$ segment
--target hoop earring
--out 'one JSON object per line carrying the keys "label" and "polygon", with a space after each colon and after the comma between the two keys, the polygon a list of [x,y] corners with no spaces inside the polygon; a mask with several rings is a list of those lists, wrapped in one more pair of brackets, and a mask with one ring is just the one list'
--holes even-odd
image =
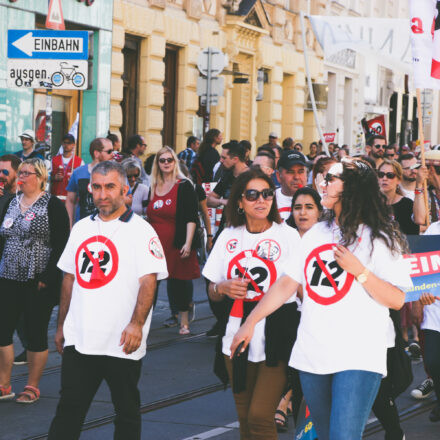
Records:
{"label": "hoop earring", "polygon": [[244,209],[239,207],[237,208],[237,212],[239,215],[243,215],[244,213]]}

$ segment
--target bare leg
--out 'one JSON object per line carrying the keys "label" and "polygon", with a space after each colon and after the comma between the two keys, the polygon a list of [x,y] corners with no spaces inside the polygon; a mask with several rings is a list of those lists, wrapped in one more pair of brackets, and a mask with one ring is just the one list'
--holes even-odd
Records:
{"label": "bare leg", "polygon": [[10,384],[11,374],[13,365],[14,355],[14,351],[12,343],[11,345],[0,347],[0,385],[7,388]]}
{"label": "bare leg", "polygon": [[[41,377],[48,358],[48,350],[41,352],[33,352],[28,350],[27,354],[29,366],[29,372],[28,385],[38,388]],[[18,401],[29,400],[28,396],[23,396],[17,399]]]}
{"label": "bare leg", "polygon": [[183,311],[185,312],[179,312],[180,318],[180,325],[181,327],[184,326],[188,327],[189,325],[189,321],[188,317],[189,313],[188,311]]}

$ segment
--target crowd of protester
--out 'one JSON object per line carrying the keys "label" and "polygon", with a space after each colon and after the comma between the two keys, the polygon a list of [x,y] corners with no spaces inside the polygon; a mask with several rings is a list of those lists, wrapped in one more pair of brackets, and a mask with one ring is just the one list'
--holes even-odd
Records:
{"label": "crowd of protester", "polygon": [[[423,359],[428,378],[410,393],[415,399],[425,399],[435,392],[438,402],[428,418],[440,422],[440,303],[438,297],[425,292],[419,301],[404,303],[404,290],[412,285],[402,254],[409,253],[405,234],[440,234],[440,149],[425,151],[426,166],[420,165],[420,148],[387,144],[383,135],[370,136],[363,154],[354,154],[347,145],[311,143],[305,155],[303,144],[289,137],[280,142],[274,131],[252,156],[252,145],[247,139],[224,142],[220,130],[210,129],[202,139],[190,135],[185,149],[178,154],[167,145],[143,161],[148,150],[144,137],[137,134],[128,138],[124,150],[115,134],[93,140],[89,147],[91,162],[86,165],[76,154],[76,140],[71,134],[64,136],[59,154],[53,157],[50,166],[34,148],[35,135],[30,129],[21,133],[22,151],[0,157],[0,296],[5,312],[0,324],[0,402],[15,398],[10,379],[13,364],[29,363],[29,380],[15,402],[32,404],[40,398],[39,382],[48,357],[47,334],[52,309],[61,301],[56,346],[63,352],[63,321],[69,322],[67,286],[77,285],[79,275],[68,258],[74,254],[72,243],[84,228],[112,222],[113,207],[123,228],[135,213],[151,230],[137,224],[133,231],[149,238],[148,248],[154,263],[146,274],[135,265],[140,275],[162,274],[147,282],[156,302],[159,280],[166,278],[170,315],[163,325],[178,328],[179,335],[190,335],[190,322],[194,318],[193,281],[203,275],[210,306],[216,321],[206,336],[217,338],[214,371],[223,382],[231,384],[239,420],[241,440],[277,439],[277,431],[287,431],[289,411],[296,423],[302,398],[309,408],[319,440],[343,438],[360,439],[371,409],[384,427],[386,439],[404,439],[395,400],[411,383],[410,359]],[[107,257],[104,250],[89,251],[85,246],[83,268],[100,289]],[[63,384],[60,403],[52,427],[53,434],[67,429],[72,395]],[[116,407],[120,438],[139,438],[139,422],[127,421],[120,406]],[[137,370],[129,383],[133,395],[114,397],[115,406],[126,402],[136,414],[138,367],[124,365],[122,371]],[[66,354],[71,370],[84,370],[90,359],[82,358],[79,339]],[[71,428],[77,433],[88,409],[82,397]],[[140,341],[124,345],[124,353],[146,353]],[[25,351],[14,356],[12,339],[15,329]],[[151,318],[141,320],[145,340]],[[92,349],[84,355],[107,354]],[[115,388],[115,378],[102,376]],[[426,180],[428,190],[425,204],[423,185]],[[110,370],[115,373],[119,367],[112,364]],[[108,200],[101,194],[111,192]]]}

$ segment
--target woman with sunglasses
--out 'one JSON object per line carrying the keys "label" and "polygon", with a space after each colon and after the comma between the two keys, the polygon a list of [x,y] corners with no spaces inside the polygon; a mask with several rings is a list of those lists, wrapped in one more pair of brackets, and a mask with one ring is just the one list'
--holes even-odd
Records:
{"label": "woman with sunglasses", "polygon": [[320,440],[351,439],[360,440],[382,378],[387,372],[386,362],[389,330],[391,323],[388,308],[400,309],[405,301],[403,289],[412,285],[409,273],[401,255],[406,248],[406,241],[395,224],[389,221],[390,211],[380,191],[375,171],[363,161],[355,159],[332,165],[324,180],[322,206],[328,209],[321,220],[302,237],[300,252],[296,252],[285,267],[285,275],[279,278],[249,316],[234,338],[230,349],[233,356],[243,341],[242,351],[246,348],[261,320],[276,310],[303,284],[302,314],[296,341],[288,364],[299,371],[302,389]]}
{"label": "woman with sunglasses", "polygon": [[47,331],[52,309],[59,299],[62,273],[56,266],[66,243],[69,233],[69,220],[65,206],[58,198],[45,192],[48,176],[48,172],[43,160],[36,158],[25,160],[18,169],[18,180],[19,192],[0,213],[0,302],[3,311],[0,321],[0,400],[9,400],[14,398],[10,380],[14,357],[13,342],[13,333],[22,314],[24,319],[24,331],[27,342],[27,359],[29,363],[29,375],[27,384],[16,399],[17,403],[29,404],[37,401],[40,397],[39,382],[48,357]]}
{"label": "woman with sunglasses", "polygon": [[192,182],[185,177],[181,171],[176,154],[170,147],[165,146],[156,154],[153,164],[151,179],[151,184],[147,214],[148,220],[156,231],[162,244],[166,258],[169,277],[167,281],[167,290],[171,311],[173,316],[178,312],[180,320],[180,327],[179,334],[186,335],[190,333],[188,316],[193,293],[193,287],[192,280],[200,277],[200,270],[195,250],[201,245],[195,232],[198,221],[198,200]]}
{"label": "woman with sunglasses", "polygon": [[135,213],[141,216],[145,215],[146,208],[145,208],[148,203],[149,187],[145,185],[140,182],[141,168],[138,162],[133,159],[129,158],[122,161],[122,165],[126,173],[129,186],[130,186],[132,199],[131,208]]}
{"label": "woman with sunglasses", "polygon": [[240,440],[277,440],[277,432],[274,419],[276,409],[286,385],[287,377],[287,360],[296,335],[294,322],[290,319],[297,309],[295,297],[285,299],[285,305],[257,325],[249,347],[238,357],[231,360],[230,346],[235,333],[275,281],[283,272],[283,268],[293,257],[299,246],[299,234],[281,221],[274,196],[275,188],[272,179],[258,169],[252,169],[239,175],[232,186],[226,209],[227,227],[219,236],[202,272],[209,281],[209,295],[212,300],[220,303],[223,307],[215,366],[215,372],[224,383],[231,382],[240,425]]}

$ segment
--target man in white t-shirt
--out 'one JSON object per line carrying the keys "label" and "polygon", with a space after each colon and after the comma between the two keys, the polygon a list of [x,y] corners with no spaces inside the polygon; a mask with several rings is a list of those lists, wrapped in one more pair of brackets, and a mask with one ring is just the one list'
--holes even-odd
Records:
{"label": "man in white t-shirt", "polygon": [[276,199],[279,212],[282,219],[285,220],[290,217],[291,211],[292,197],[299,188],[306,186],[307,182],[307,169],[305,156],[299,151],[286,150],[282,153],[277,166],[277,178],[280,183],[280,187],[276,191]]}
{"label": "man in white t-shirt", "polygon": [[63,354],[62,366],[61,397],[49,433],[49,439],[78,439],[91,402],[103,379],[109,385],[116,414],[114,439],[141,439],[140,398],[137,386],[141,369],[141,360],[146,352],[146,341],[151,321],[152,307],[157,279],[167,278],[166,262],[161,244],[153,228],[141,218],[125,207],[124,200],[128,190],[125,173],[121,165],[115,162],[106,161],[94,166],[91,175],[91,186],[94,203],[98,211],[76,223],[57,266],[65,273],[63,282],[55,341],[58,351]]}

